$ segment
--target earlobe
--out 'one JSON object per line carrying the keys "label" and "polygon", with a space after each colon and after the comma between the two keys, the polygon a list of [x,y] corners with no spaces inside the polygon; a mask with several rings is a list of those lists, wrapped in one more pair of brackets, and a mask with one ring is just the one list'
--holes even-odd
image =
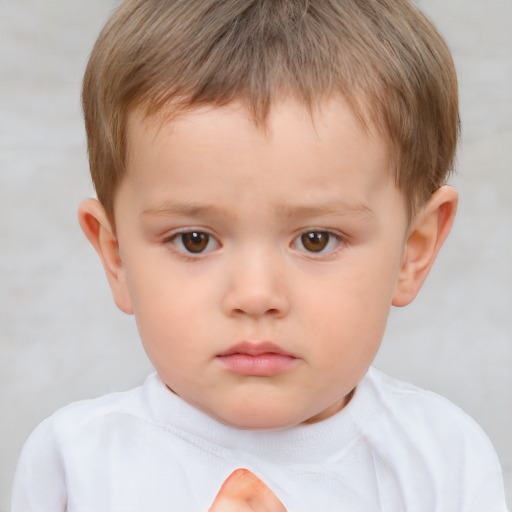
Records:
{"label": "earlobe", "polygon": [[415,218],[411,226],[405,248],[403,261],[392,302],[393,306],[404,306],[410,303],[416,297],[432,266],[438,253],[448,234],[454,221],[458,198],[457,192],[451,186],[443,186],[434,193],[423,210]]}
{"label": "earlobe", "polygon": [[84,233],[100,257],[111,288],[114,300],[117,306],[124,312],[128,314],[132,314],[133,310],[126,280],[125,270],[120,256],[118,243],[116,235],[103,207],[99,201],[95,199],[90,198],[85,200],[80,204],[78,212],[79,222]]}

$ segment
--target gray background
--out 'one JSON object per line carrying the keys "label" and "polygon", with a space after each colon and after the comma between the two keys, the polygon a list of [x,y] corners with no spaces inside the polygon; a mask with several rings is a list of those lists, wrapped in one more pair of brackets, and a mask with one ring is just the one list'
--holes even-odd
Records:
{"label": "gray background", "polygon": [[[35,425],[57,408],[71,401],[138,385],[151,369],[140,345],[133,320],[115,309],[100,263],[80,231],[75,215],[79,200],[94,193],[89,181],[79,101],[80,79],[92,44],[114,3],[110,0],[0,0],[0,414],[0,510],[7,511],[12,477],[21,445]],[[423,0],[420,5],[429,13],[450,43],[459,73],[464,135],[458,159],[458,175],[452,180],[462,195],[458,219],[435,268],[414,305],[392,311],[386,338],[375,364],[388,373],[441,393],[466,410],[482,425],[495,445],[505,472],[509,503],[512,497],[512,121],[512,2],[508,0]]]}

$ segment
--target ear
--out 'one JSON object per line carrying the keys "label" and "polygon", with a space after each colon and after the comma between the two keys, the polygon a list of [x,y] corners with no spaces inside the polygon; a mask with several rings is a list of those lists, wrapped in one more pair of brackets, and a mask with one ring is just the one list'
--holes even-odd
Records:
{"label": "ear", "polygon": [[415,217],[410,228],[405,248],[403,261],[392,302],[393,306],[404,306],[410,303],[416,297],[432,266],[438,253],[450,230],[454,220],[457,207],[458,197],[457,192],[451,186],[443,186],[434,193],[422,211]]}
{"label": "ear", "polygon": [[100,257],[104,267],[116,305],[124,312],[128,314],[133,314],[133,309],[129,292],[126,280],[126,275],[120,255],[118,242],[113,227],[110,222],[102,205],[98,200],[90,198],[85,200],[80,204],[78,212],[79,222],[84,233]]}

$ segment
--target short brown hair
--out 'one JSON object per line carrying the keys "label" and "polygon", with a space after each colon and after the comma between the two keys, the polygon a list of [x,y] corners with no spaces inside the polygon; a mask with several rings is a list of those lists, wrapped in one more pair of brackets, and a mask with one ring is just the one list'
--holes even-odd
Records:
{"label": "short brown hair", "polygon": [[171,105],[174,114],[203,104],[224,105],[234,100],[243,100],[257,123],[264,123],[272,104],[278,97],[291,96],[300,101],[310,110],[321,101],[336,93],[343,94],[365,125],[371,124],[391,142],[396,184],[407,198],[411,215],[444,182],[453,164],[459,129],[457,79],[451,55],[443,39],[429,20],[407,0],[125,0],[108,20],[93,49],[84,78],[82,99],[87,133],[91,173],[99,199],[112,219],[115,192],[125,171],[126,123],[129,112],[141,106],[149,116]]}

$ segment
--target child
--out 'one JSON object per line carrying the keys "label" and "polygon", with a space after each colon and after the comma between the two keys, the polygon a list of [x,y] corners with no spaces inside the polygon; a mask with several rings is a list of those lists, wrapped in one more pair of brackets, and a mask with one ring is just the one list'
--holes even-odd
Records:
{"label": "child", "polygon": [[97,41],[85,75],[83,97],[91,170],[98,196],[79,205],[80,224],[102,260],[117,306],[135,316],[142,341],[156,372],[138,389],[70,405],[43,422],[29,438],[20,459],[13,494],[13,511],[225,511],[229,510],[304,511],[505,511],[504,495],[498,459],[483,432],[459,409],[438,396],[388,378],[370,366],[380,344],[391,305],[404,306],[414,299],[452,225],[458,194],[445,183],[453,162],[458,130],[457,84],[451,57],[441,37],[421,13],[404,0],[126,0],[113,15]]}

